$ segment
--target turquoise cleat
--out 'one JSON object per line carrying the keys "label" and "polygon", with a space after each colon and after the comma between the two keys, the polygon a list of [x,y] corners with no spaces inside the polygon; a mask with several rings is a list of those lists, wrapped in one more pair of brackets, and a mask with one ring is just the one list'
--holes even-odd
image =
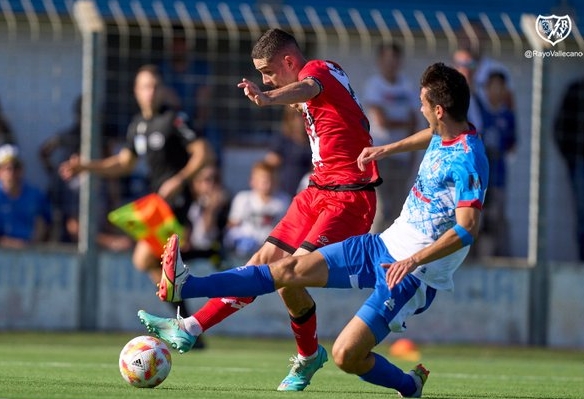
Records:
{"label": "turquoise cleat", "polygon": [[281,382],[277,389],[279,391],[302,391],[310,384],[310,380],[318,369],[322,368],[324,364],[328,359],[327,353],[323,346],[318,346],[317,356],[313,359],[306,360],[300,359],[296,356],[291,357],[290,360],[292,362],[290,371],[286,378]]}
{"label": "turquoise cleat", "polygon": [[138,310],[138,316],[142,324],[146,326],[147,330],[166,342],[173,348],[179,351],[180,354],[187,352],[192,349],[196,341],[197,337],[190,334],[181,328],[182,320],[181,316],[177,316],[178,319],[157,317],[148,313],[143,310]]}

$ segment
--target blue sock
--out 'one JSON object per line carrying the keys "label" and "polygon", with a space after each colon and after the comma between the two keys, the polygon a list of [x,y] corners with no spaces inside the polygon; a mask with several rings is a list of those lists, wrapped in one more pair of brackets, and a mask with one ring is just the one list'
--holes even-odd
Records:
{"label": "blue sock", "polygon": [[259,266],[243,266],[217,273],[214,273],[204,277],[197,277],[189,275],[182,288],[181,293],[182,298],[211,297],[217,297],[234,296],[239,297],[256,296],[261,295],[275,291],[274,281],[267,265],[261,265]]}
{"label": "blue sock", "polygon": [[413,379],[399,368],[380,355],[373,353],[375,360],[374,367],[368,372],[359,376],[363,380],[373,384],[395,389],[406,397],[412,394],[417,390]]}

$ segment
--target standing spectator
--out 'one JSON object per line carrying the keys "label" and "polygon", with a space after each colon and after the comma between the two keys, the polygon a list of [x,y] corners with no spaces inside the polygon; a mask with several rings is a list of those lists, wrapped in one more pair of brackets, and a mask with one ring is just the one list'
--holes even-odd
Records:
{"label": "standing spectator", "polygon": [[303,177],[312,170],[312,166],[311,159],[312,157],[307,134],[306,133],[304,120],[302,116],[302,111],[290,106],[284,106],[280,133],[275,135],[269,151],[264,158],[265,162],[278,170],[278,179],[280,188],[291,197],[295,196],[298,191],[298,187]]}
{"label": "standing spectator", "polygon": [[189,42],[183,31],[175,31],[172,39],[170,53],[170,57],[161,64],[160,71],[164,82],[172,100],[170,105],[186,113],[192,127],[210,142],[218,156],[221,150],[221,137],[212,119],[212,87],[210,83],[211,75],[208,61],[197,58],[193,43]]}
{"label": "standing spectator", "polygon": [[576,211],[576,235],[579,261],[584,262],[584,79],[579,79],[569,85],[565,93],[560,107],[556,115],[555,122],[554,137],[560,152],[566,164],[575,201]]}
{"label": "standing spectator", "polygon": [[193,200],[189,208],[188,217],[191,231],[185,235],[190,239],[184,241],[182,248],[185,260],[201,258],[208,259],[214,267],[220,268],[224,254],[222,241],[229,211],[230,199],[229,194],[222,184],[219,168],[215,165],[208,165],[201,169],[192,179],[191,186]]}
{"label": "standing spectator", "polygon": [[0,147],[0,246],[12,248],[22,248],[29,244],[46,241],[48,234],[48,228],[51,222],[51,212],[49,200],[39,189],[27,183],[24,179],[24,168],[16,147],[10,144],[5,144]]}
{"label": "standing spectator", "polygon": [[[248,260],[247,264],[263,264],[294,255],[305,254],[353,235],[369,231],[375,213],[376,199],[375,188],[380,182],[377,165],[374,161],[361,170],[355,162],[360,152],[371,144],[368,120],[344,70],[336,62],[323,60],[308,60],[302,52],[295,38],[281,29],[268,29],[256,42],[251,52],[252,63],[269,89],[263,92],[256,83],[244,78],[238,85],[248,99],[258,106],[279,105],[293,105],[302,109],[310,142],[314,167],[308,186],[294,197],[285,216],[271,232],[259,250]],[[290,326],[294,334],[298,355],[293,356],[290,371],[277,388],[281,391],[302,391],[308,386],[313,375],[328,359],[325,348],[318,344],[316,304],[305,288],[289,287],[278,292],[286,306],[290,319]],[[211,298],[198,312],[185,319],[161,318],[139,310],[138,316],[149,331],[165,340],[181,352],[189,351],[200,334],[254,301],[254,297]],[[178,241],[169,241],[167,251],[171,250]]]}
{"label": "standing spectator", "polygon": [[[139,157],[144,157],[149,168],[150,188],[168,202],[179,222],[185,226],[188,222],[187,214],[191,201],[189,184],[191,179],[204,165],[213,160],[213,151],[205,140],[198,138],[195,132],[188,127],[184,116],[173,109],[165,107],[164,98],[160,98],[162,83],[157,67],[151,65],[144,65],[138,71],[135,79],[134,92],[140,111],[134,118],[128,129],[126,145],[118,153],[105,158],[93,160],[82,160],[77,156],[72,157],[60,166],[60,175],[68,181],[80,173],[89,172],[108,177],[117,177],[129,175],[136,165]],[[139,240],[134,248],[133,259],[134,266],[139,270],[147,273],[154,283],[160,280],[161,272],[159,259],[145,240]],[[184,306],[179,305],[184,313]]]}
{"label": "standing spectator", "polygon": [[475,88],[475,72],[478,65],[477,60],[471,51],[465,48],[462,48],[455,51],[453,55],[453,62],[455,67],[465,78],[468,82],[471,94],[468,112],[468,121],[476,127],[477,132],[481,133],[483,128],[483,123],[481,113],[478,102],[478,95]]}
{"label": "standing spectator", "polygon": [[517,139],[514,112],[509,108],[508,97],[509,91],[505,74],[501,71],[494,71],[490,73],[485,82],[484,89],[484,100],[478,98],[478,104],[481,111],[483,123],[482,135],[489,161],[489,167],[490,171],[486,205],[484,210],[481,237],[479,244],[479,255],[504,256],[510,256],[510,247],[506,209],[507,159],[510,153],[514,151]]}
{"label": "standing spectator", "polygon": [[[364,95],[364,102],[371,125],[371,134],[374,145],[378,146],[401,140],[415,132],[417,125],[417,115],[419,107],[419,101],[411,82],[402,74],[403,58],[402,47],[396,43],[390,42],[384,42],[379,45],[377,51],[377,62],[378,72],[367,80]],[[378,166],[385,183],[377,188],[378,198],[377,212],[372,227],[372,232],[379,232],[392,223],[399,214],[404,200],[413,182],[414,153],[407,152],[379,161]]]}
{"label": "standing spectator", "polygon": [[[58,240],[62,242],[77,242],[79,234],[79,203],[80,185],[78,177],[65,181],[59,177],[58,165],[75,156],[79,155],[81,144],[81,115],[82,97],[78,95],[73,104],[73,123],[67,128],[54,134],[42,143],[39,150],[39,157],[49,178],[49,196],[53,209],[53,222],[58,224],[57,228]],[[96,238],[99,245],[103,248],[115,251],[129,250],[133,244],[133,240],[116,230],[114,226],[110,225],[106,218],[106,214],[109,209],[108,193],[106,187],[100,187],[99,195],[101,196],[98,206],[101,215],[98,219],[100,224]]]}
{"label": "standing spectator", "polygon": [[75,178],[66,182],[61,179],[58,173],[58,165],[75,155],[79,155],[81,140],[81,113],[82,97],[78,95],[73,105],[73,123],[67,128],[52,135],[42,143],[39,149],[39,157],[49,179],[49,196],[53,205],[54,221],[59,224],[58,235],[58,241],[68,242],[75,241],[72,236],[77,236],[79,205],[79,179]]}
{"label": "standing spectator", "polygon": [[289,195],[277,189],[276,170],[265,162],[261,161],[252,166],[249,184],[251,189],[238,192],[233,199],[227,222],[224,242],[226,251],[230,251],[238,258],[247,258],[257,251],[286,212],[291,200]]}

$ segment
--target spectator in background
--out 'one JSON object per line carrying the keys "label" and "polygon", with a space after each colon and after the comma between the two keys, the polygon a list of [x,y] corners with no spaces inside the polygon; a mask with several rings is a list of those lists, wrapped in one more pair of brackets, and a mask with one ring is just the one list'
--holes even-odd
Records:
{"label": "spectator in background", "polygon": [[55,216],[54,221],[59,224],[58,240],[65,242],[74,241],[72,236],[77,235],[77,231],[72,232],[71,224],[78,226],[79,200],[79,179],[75,178],[66,182],[61,179],[58,173],[58,166],[74,155],[79,155],[81,143],[81,113],[82,97],[78,96],[75,100],[73,106],[73,123],[67,128],[52,135],[42,143],[39,149],[39,158],[49,178],[49,193]]}
{"label": "spectator in background", "polygon": [[555,117],[554,138],[567,167],[575,201],[576,211],[576,235],[579,261],[584,263],[584,77],[571,83],[564,94],[561,105]]}
{"label": "spectator in background", "polygon": [[465,48],[460,48],[453,53],[453,60],[454,66],[467,80],[471,92],[470,103],[468,111],[468,121],[473,124],[479,134],[483,131],[483,123],[480,109],[478,103],[478,96],[475,87],[475,73],[478,63],[476,58],[471,51]]}
{"label": "spectator in background", "polygon": [[161,64],[160,71],[167,88],[170,92],[168,96],[172,97],[171,105],[186,113],[191,122],[191,126],[211,143],[218,156],[221,150],[221,138],[218,130],[212,121],[212,111],[211,107],[212,99],[212,87],[209,82],[210,76],[209,65],[206,61],[196,58],[193,43],[190,43],[184,33],[179,31],[174,33],[171,44],[170,57]]}
{"label": "spectator in background", "polygon": [[192,179],[191,188],[193,200],[188,211],[188,217],[191,230],[184,235],[189,238],[183,244],[183,259],[187,260],[200,258],[207,259],[216,268],[221,268],[224,252],[222,246],[223,235],[227,220],[230,203],[230,196],[222,184],[219,167],[212,165],[208,165],[201,169]]}
{"label": "spectator in background", "polygon": [[[73,123],[67,128],[54,134],[42,143],[39,150],[39,157],[49,178],[49,195],[53,209],[53,221],[58,224],[58,240],[62,242],[77,242],[79,234],[79,190],[80,186],[78,177],[65,181],[59,177],[58,166],[72,157],[79,155],[81,144],[81,115],[82,97],[78,95],[73,104]],[[106,213],[109,209],[108,193],[106,187],[100,187],[101,199],[98,204],[101,215],[99,219],[100,226],[96,237],[99,245],[103,248],[114,251],[128,250],[134,245],[133,240],[118,231],[106,220]]]}
{"label": "spectator in background", "polygon": [[291,200],[290,196],[283,192],[278,190],[276,175],[276,170],[265,162],[261,161],[252,166],[249,184],[251,189],[238,192],[233,199],[227,222],[225,237],[225,250],[231,252],[238,258],[248,258],[257,251],[286,212]]}
{"label": "spectator in background", "polygon": [[[399,44],[391,42],[383,42],[377,48],[377,62],[378,72],[367,80],[364,95],[364,103],[371,126],[371,134],[375,147],[398,141],[414,133],[417,127],[417,116],[419,108],[419,100],[413,85],[402,73],[403,61],[403,50]],[[393,222],[399,215],[404,200],[413,183],[415,155],[412,151],[384,159],[378,162],[380,172],[385,182],[377,188],[378,200],[377,212],[372,227],[372,232],[380,232]]]}
{"label": "spectator in background", "polygon": [[275,135],[269,151],[263,161],[278,170],[279,187],[291,197],[295,196],[298,190],[299,185],[303,177],[312,170],[312,156],[308,138],[305,128],[305,123],[302,115],[302,111],[290,106],[284,106],[280,133]]}
{"label": "spectator in background", "polygon": [[7,144],[12,144],[16,145],[16,141],[14,136],[10,125],[3,112],[1,104],[0,105],[0,145]]}
{"label": "spectator in background", "polygon": [[478,99],[477,103],[481,111],[483,126],[482,135],[488,158],[490,172],[486,203],[484,210],[481,234],[481,239],[477,244],[479,256],[510,256],[510,246],[506,211],[507,161],[508,156],[515,148],[517,140],[514,111],[509,107],[509,91],[505,74],[501,71],[493,70],[488,76],[483,87],[484,93],[484,99]]}
{"label": "spectator in background", "polygon": [[[141,112],[135,116],[128,129],[126,145],[118,153],[105,158],[93,160],[81,160],[78,156],[74,156],[60,166],[60,174],[67,182],[82,172],[92,172],[104,177],[119,177],[128,175],[133,171],[140,157],[144,157],[149,168],[150,188],[168,202],[179,222],[184,225],[188,224],[187,212],[191,202],[191,195],[189,186],[191,178],[205,165],[214,161],[214,154],[209,144],[188,127],[184,116],[166,105],[165,91],[160,90],[164,87],[157,67],[152,65],[144,65],[137,72],[134,85],[134,94]],[[136,243],[133,254],[133,263],[136,268],[148,274],[155,285],[161,278],[160,259],[155,255],[150,246],[144,239]],[[177,304],[184,315],[188,314],[183,304]]]}
{"label": "spectator in background", "polygon": [[29,244],[46,241],[51,221],[51,212],[49,199],[45,196],[41,190],[27,183],[24,179],[24,168],[16,147],[10,144],[0,145],[0,246],[10,248],[22,248]]}

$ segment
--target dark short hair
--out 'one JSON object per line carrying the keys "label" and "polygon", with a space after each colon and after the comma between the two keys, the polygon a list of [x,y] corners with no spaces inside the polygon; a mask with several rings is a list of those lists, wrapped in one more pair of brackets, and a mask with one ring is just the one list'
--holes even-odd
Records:
{"label": "dark short hair", "polygon": [[276,56],[282,51],[290,47],[294,47],[299,50],[299,46],[294,36],[278,28],[268,30],[262,34],[252,49],[251,55],[252,59],[266,59],[269,61]]}
{"label": "dark short hair", "polygon": [[427,89],[426,98],[431,106],[441,105],[448,114],[456,121],[466,121],[470,100],[470,90],[467,82],[464,76],[454,68],[447,66],[443,63],[436,63],[429,66],[422,75],[420,82],[421,87]]}

